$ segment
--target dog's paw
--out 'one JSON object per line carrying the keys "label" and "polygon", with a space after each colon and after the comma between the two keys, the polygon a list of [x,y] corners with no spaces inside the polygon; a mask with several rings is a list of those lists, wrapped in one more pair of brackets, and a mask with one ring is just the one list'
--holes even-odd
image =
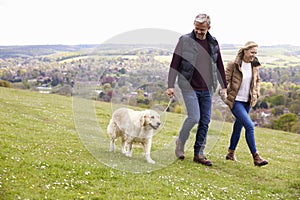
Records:
{"label": "dog's paw", "polygon": [[115,151],[115,147],[114,146],[110,146],[110,152],[114,152]]}
{"label": "dog's paw", "polygon": [[151,164],[155,164],[155,161],[151,159],[147,159],[147,162]]}
{"label": "dog's paw", "polygon": [[124,154],[128,157],[132,157],[132,153],[128,152],[127,152]]}
{"label": "dog's paw", "polygon": [[110,147],[110,152],[115,152],[115,148],[114,147]]}
{"label": "dog's paw", "polygon": [[113,141],[111,141],[110,144],[110,152],[114,152],[115,150],[115,145]]}

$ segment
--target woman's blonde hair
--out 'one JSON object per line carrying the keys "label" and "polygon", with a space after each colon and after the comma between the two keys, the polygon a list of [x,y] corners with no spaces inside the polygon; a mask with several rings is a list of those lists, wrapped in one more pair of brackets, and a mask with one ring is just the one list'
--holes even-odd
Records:
{"label": "woman's blonde hair", "polygon": [[254,47],[258,47],[258,46],[255,42],[251,41],[249,41],[241,48],[244,50],[248,50]]}
{"label": "woman's blonde hair", "polygon": [[245,43],[245,45],[240,48],[237,54],[236,59],[237,60],[241,60],[243,58],[244,54],[244,50],[248,50],[254,47],[258,47],[258,46],[255,42],[251,41],[247,41],[249,42]]}

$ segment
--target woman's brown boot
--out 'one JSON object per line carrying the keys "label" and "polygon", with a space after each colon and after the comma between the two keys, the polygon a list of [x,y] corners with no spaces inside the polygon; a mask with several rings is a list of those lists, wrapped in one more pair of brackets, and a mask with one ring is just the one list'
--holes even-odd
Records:
{"label": "woman's brown boot", "polygon": [[235,150],[228,149],[228,154],[226,156],[226,160],[228,160],[237,161],[236,156],[234,154]]}
{"label": "woman's brown boot", "polygon": [[262,157],[261,158],[257,152],[253,154],[251,155],[253,155],[254,163],[255,166],[263,166],[268,164],[268,161],[264,160]]}

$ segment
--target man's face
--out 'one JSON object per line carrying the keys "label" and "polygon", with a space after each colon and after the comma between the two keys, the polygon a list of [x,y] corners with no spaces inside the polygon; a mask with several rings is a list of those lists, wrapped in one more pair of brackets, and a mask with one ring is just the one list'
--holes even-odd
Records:
{"label": "man's face", "polygon": [[206,39],[206,35],[208,31],[210,28],[209,24],[206,22],[200,23],[198,22],[194,22],[194,28],[195,26],[194,30],[195,34],[198,39],[202,40]]}

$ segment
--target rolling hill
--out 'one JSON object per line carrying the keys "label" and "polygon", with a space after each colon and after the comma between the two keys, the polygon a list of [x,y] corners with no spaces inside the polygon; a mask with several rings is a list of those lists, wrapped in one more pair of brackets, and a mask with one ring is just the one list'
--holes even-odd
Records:
{"label": "rolling hill", "polygon": [[132,158],[125,158],[118,150],[114,154],[108,151],[108,147],[105,130],[113,110],[117,105],[56,95],[14,89],[0,88],[0,191],[0,199],[254,199],[288,199],[295,200],[300,198],[300,151],[299,147],[300,135],[286,132],[259,128],[255,130],[258,149],[263,157],[269,161],[269,165],[260,168],[253,165],[253,161],[246,144],[244,136],[242,136],[237,151],[238,162],[225,161],[232,123],[212,122],[210,129],[206,153],[208,157],[214,163],[212,167],[203,166],[192,162],[193,150],[192,146],[193,134],[191,134],[190,142],[186,151],[186,159],[182,161],[176,160],[173,154],[177,132],[184,115],[168,113],[161,113],[164,120],[164,127],[158,131],[153,140],[153,159],[157,159],[157,165],[146,164],[141,154],[141,150],[137,147]]}

